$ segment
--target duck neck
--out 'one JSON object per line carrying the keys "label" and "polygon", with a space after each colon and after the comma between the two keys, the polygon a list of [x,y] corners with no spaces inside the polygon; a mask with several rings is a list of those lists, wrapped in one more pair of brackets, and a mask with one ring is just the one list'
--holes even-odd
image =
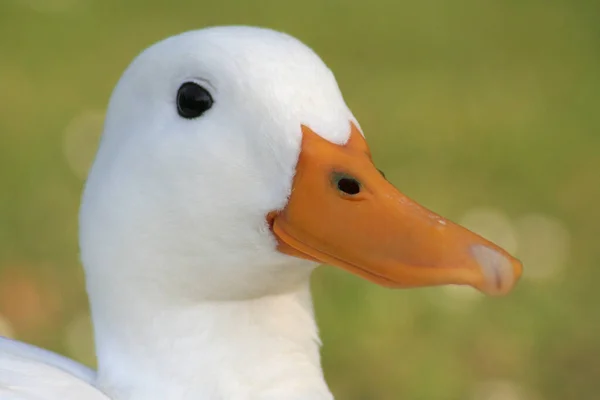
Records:
{"label": "duck neck", "polygon": [[308,281],[290,292],[246,300],[169,304],[168,306],[128,300],[109,313],[92,302],[98,360],[98,386],[115,400],[192,399],[332,399],[323,377],[320,363],[318,331],[314,318]]}

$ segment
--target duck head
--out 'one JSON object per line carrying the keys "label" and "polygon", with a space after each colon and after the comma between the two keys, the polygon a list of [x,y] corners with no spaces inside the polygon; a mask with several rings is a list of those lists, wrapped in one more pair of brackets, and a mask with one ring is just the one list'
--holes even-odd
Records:
{"label": "duck head", "polygon": [[286,290],[306,280],[314,267],[323,263],[344,269],[383,286],[398,288],[464,283],[491,295],[508,293],[521,274],[521,264],[498,246],[415,203],[387,181],[374,165],[361,128],[344,101],[332,72],[312,50],[288,35],[264,29],[244,27],[218,27],[187,33],[164,40],[144,51],[127,69],[111,97],[99,150],[87,182],[81,210],[81,247],[92,304],[99,291],[105,296],[123,285],[145,291],[147,298],[194,299],[245,299]]}

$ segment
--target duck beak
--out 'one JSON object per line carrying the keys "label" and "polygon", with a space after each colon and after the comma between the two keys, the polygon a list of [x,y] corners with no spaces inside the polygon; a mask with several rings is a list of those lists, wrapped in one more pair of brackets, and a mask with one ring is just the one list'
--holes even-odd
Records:
{"label": "duck beak", "polygon": [[278,243],[278,250],[286,254],[342,268],[381,285],[394,288],[418,287],[448,284],[467,284],[491,296],[505,294],[511,290],[522,273],[522,264],[498,246],[462,227],[426,209],[399,192],[374,166],[366,142],[356,126],[352,124],[350,137],[346,145],[337,145],[322,138],[307,127],[302,125],[302,145],[290,197],[284,209],[269,214],[267,218]]}

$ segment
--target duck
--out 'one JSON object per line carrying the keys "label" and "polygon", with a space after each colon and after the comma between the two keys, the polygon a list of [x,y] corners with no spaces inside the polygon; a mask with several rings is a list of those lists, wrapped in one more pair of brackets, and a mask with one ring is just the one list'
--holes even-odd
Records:
{"label": "duck", "polygon": [[321,264],[337,267],[379,285],[392,289],[447,285],[467,285],[492,296],[510,293],[522,273],[522,263],[492,242],[431,211],[404,195],[376,168],[363,131],[344,99],[333,73],[311,48],[288,34],[265,28],[246,26],[216,26],[178,34],[151,45],[132,61],[120,78],[110,98],[98,150],[85,183],[79,215],[79,244],[94,331],[97,366],[96,371],[58,354],[11,339],[0,339],[0,398],[15,400],[152,400],[257,399],[333,400],[321,369],[320,342],[309,285],[310,274]]}

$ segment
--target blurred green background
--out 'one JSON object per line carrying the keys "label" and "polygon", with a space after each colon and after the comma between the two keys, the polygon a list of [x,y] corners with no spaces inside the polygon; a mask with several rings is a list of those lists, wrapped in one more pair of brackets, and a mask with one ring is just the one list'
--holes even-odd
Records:
{"label": "blurred green background", "polygon": [[401,291],[388,291],[331,268],[322,268],[315,274],[313,289],[323,342],[323,362],[327,380],[338,399],[457,399],[488,400],[597,399],[600,391],[600,322],[598,282],[600,271],[600,1],[551,0],[492,1],[460,0],[390,1],[231,1],[1,0],[0,5],[0,333],[55,350],[91,365],[94,361],[88,309],[78,257],[76,216],[83,180],[93,155],[109,94],[123,70],[141,49],[166,36],[216,24],[252,24],[286,31],[312,46],[335,72],[346,99],[368,136],[377,164],[402,191],[432,209],[498,242],[523,260],[526,268],[522,281],[510,296],[500,299],[486,298],[468,289],[452,287]]}

